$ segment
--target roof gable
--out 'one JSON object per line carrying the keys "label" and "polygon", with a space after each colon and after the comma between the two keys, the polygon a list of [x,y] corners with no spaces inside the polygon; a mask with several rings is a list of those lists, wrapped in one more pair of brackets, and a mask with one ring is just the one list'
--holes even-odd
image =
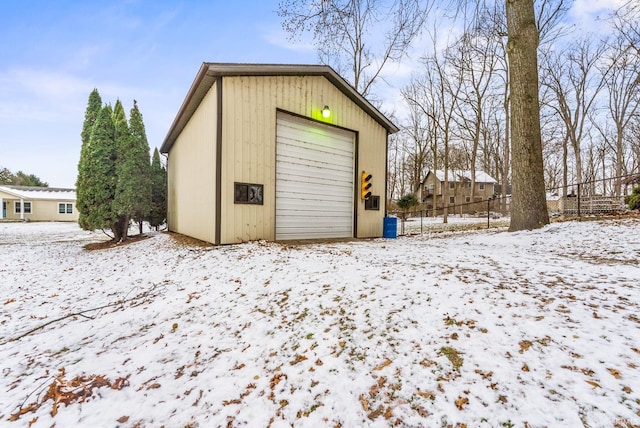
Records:
{"label": "roof gable", "polygon": [[330,67],[325,65],[298,65],[276,64],[250,64],[212,63],[204,62],[201,67],[189,91],[160,148],[160,152],[167,153],[216,80],[220,77],[229,76],[320,76],[324,77],[390,133],[398,132],[398,128],[367,100],[355,90],[352,86]]}

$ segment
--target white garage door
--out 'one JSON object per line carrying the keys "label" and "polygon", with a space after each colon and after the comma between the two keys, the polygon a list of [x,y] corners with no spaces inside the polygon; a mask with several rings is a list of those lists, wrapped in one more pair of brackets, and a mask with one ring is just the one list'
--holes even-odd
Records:
{"label": "white garage door", "polygon": [[276,240],[331,238],[353,237],[354,185],[354,133],[279,113],[277,121],[276,168]]}

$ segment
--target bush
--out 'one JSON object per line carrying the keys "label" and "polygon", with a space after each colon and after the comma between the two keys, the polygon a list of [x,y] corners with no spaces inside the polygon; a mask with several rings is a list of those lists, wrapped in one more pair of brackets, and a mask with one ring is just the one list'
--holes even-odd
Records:
{"label": "bush", "polygon": [[397,202],[397,206],[404,211],[406,211],[414,207],[419,205],[419,202],[417,198],[414,194],[407,194],[400,198]]}
{"label": "bush", "polygon": [[638,186],[633,189],[632,194],[626,197],[625,198],[625,203],[628,204],[630,210],[640,210],[640,186]]}

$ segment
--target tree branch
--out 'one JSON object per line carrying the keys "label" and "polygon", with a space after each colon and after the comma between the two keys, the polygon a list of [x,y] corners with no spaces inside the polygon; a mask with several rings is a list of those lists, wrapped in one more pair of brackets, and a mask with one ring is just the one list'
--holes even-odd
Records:
{"label": "tree branch", "polygon": [[70,313],[66,315],[47,322],[31,329],[26,332],[21,334],[6,341],[7,342],[0,343],[1,346],[21,339],[37,331],[57,322],[76,316],[80,316],[91,319],[95,319],[98,314],[91,316],[84,315],[91,312],[99,311],[106,308],[123,305],[126,303],[146,298],[150,296],[153,291],[157,288],[157,284],[155,284],[147,290],[133,297],[123,299],[97,307],[76,312]]}

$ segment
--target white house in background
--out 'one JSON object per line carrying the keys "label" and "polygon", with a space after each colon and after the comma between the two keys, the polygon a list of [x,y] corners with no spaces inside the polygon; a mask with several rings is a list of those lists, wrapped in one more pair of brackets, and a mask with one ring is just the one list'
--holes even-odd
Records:
{"label": "white house in background", "polygon": [[78,213],[76,209],[76,194],[75,189],[70,189],[5,185],[0,186],[0,205],[2,209],[0,213],[0,220],[48,221],[67,221],[78,222]]}

